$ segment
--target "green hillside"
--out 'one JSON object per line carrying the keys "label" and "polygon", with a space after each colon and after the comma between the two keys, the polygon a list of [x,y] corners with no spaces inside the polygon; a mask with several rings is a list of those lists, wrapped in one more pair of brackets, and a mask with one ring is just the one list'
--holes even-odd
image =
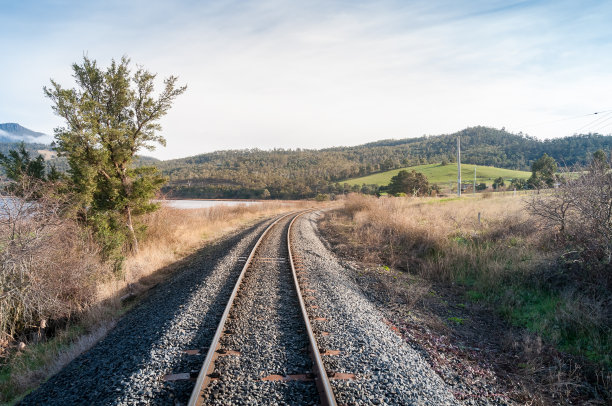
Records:
{"label": "green hillside", "polygon": [[[424,174],[432,184],[444,185],[457,180],[457,165],[454,163],[442,166],[441,164],[435,164],[421,165],[396,169],[367,176],[352,179],[345,181],[350,185],[374,184],[379,186],[388,185],[392,177],[396,175],[401,170],[414,170]],[[474,176],[474,168],[476,168],[476,177],[477,183],[485,183],[490,186],[495,178],[501,177],[508,181],[517,178],[522,178],[527,179],[531,174],[530,172],[506,169],[487,166],[479,166],[467,164],[463,164],[461,172],[463,183],[469,183],[473,182]]]}
{"label": "green hillside", "polygon": [[[542,141],[523,134],[512,134],[503,130],[479,126],[465,129],[457,133],[396,140],[386,140],[350,147],[337,147],[318,150],[291,150],[277,149],[266,151],[256,149],[213,152],[185,158],[154,163],[170,179],[163,191],[174,197],[219,198],[259,198],[266,196],[278,199],[309,198],[320,194],[340,194],[352,191],[377,192],[371,188],[362,189],[360,184],[350,185],[343,183],[350,178],[354,184],[364,181],[356,178],[372,175],[376,177],[382,172],[420,165],[436,165],[443,161],[452,162],[456,154],[457,136],[461,137],[463,162],[484,167],[506,168],[510,171],[505,173],[493,172],[481,173],[481,180],[491,185],[492,179],[499,176],[513,178],[518,175],[511,170],[529,171],[532,163],[546,153],[562,165],[586,164],[590,159],[592,153],[599,149],[606,151],[612,150],[612,135],[585,134]],[[432,182],[447,182],[446,177],[432,173]],[[465,181],[473,177],[473,168],[466,167]],[[443,170],[454,171],[450,165]],[[376,182],[388,182],[388,179]]]}

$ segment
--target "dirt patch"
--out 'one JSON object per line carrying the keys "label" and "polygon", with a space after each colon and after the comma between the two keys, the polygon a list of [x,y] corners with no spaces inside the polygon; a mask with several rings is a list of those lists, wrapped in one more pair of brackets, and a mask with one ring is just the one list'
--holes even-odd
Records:
{"label": "dirt patch", "polygon": [[605,389],[611,387],[584,361],[560,352],[543,342],[540,337],[523,329],[511,326],[487,306],[467,300],[465,287],[449,284],[431,283],[418,277],[383,266],[363,261],[366,248],[350,238],[350,225],[333,222],[328,215],[321,218],[319,225],[321,235],[328,246],[354,270],[354,277],[366,295],[376,302],[385,315],[387,324],[420,352],[438,374],[452,388],[455,399],[467,405],[512,404],[547,405],[552,404],[607,404],[611,397]]}

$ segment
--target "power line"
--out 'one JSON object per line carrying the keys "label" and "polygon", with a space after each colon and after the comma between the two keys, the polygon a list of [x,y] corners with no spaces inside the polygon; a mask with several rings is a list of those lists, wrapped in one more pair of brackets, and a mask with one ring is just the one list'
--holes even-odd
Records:
{"label": "power line", "polygon": [[602,129],[607,127],[612,124],[612,123],[606,124],[602,126],[601,125],[602,124],[608,121],[612,120],[612,115],[610,116],[598,124],[600,126],[601,126],[594,130],[594,132],[600,131]]}
{"label": "power line", "polygon": [[612,113],[608,113],[604,114],[593,121],[581,127],[574,131],[575,132],[577,132],[583,129],[591,126],[594,125],[599,122],[607,116],[611,116]]}
{"label": "power line", "polygon": [[604,129],[605,128],[612,126],[612,123],[608,123],[610,124],[606,124],[605,126],[599,128],[597,131],[600,131]]}
{"label": "power line", "polygon": [[597,115],[607,113],[611,113],[612,109],[608,110],[606,110],[580,115],[569,117],[541,122],[519,126],[517,127],[532,127],[542,125],[555,123],[565,121]]}

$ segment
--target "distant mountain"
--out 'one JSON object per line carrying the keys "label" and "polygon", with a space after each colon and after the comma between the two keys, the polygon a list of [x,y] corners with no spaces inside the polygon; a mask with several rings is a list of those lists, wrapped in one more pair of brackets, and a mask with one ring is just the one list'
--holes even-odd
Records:
{"label": "distant mountain", "polygon": [[19,124],[15,123],[0,123],[0,142],[19,142],[21,141],[28,142],[47,143],[51,137],[43,133],[34,131],[24,127]]}

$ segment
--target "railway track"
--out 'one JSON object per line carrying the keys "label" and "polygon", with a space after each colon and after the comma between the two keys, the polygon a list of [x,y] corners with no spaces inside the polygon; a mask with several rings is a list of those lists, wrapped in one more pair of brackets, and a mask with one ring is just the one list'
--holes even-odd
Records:
{"label": "railway track", "polygon": [[247,258],[228,301],[198,376],[188,405],[243,403],[260,403],[264,401],[292,404],[309,404],[336,405],[335,399],[311,325],[297,274],[302,269],[292,251],[291,230],[296,219],[307,211],[298,213],[292,213],[278,219],[264,231]]}

